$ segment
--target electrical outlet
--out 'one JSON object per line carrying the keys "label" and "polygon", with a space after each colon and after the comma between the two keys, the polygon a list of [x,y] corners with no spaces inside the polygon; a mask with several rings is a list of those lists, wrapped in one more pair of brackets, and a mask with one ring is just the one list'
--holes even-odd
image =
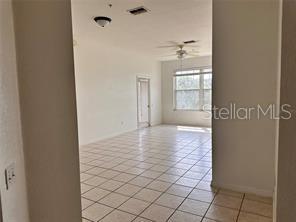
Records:
{"label": "electrical outlet", "polygon": [[10,165],[5,169],[5,175],[6,187],[7,191],[15,181],[15,165],[14,163]]}

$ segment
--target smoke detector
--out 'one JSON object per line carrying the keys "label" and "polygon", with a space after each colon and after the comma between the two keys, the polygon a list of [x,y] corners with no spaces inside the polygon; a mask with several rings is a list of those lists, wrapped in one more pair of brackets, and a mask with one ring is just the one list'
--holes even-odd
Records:
{"label": "smoke detector", "polygon": [[94,18],[94,20],[99,26],[104,27],[109,24],[111,23],[112,19],[108,17],[102,16],[98,16]]}

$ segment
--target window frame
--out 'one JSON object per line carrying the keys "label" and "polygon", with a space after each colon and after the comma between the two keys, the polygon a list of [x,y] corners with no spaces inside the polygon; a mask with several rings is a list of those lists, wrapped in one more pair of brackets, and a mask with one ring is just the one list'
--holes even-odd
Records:
{"label": "window frame", "polygon": [[[206,112],[212,110],[210,109],[205,109],[201,108],[204,106],[204,90],[211,90],[212,92],[212,86],[211,89],[204,89],[204,76],[205,74],[209,74],[213,75],[213,71],[211,66],[204,66],[202,67],[193,68],[181,69],[183,70],[178,69],[174,71],[173,78],[173,101],[174,111],[201,111]],[[203,104],[199,105],[199,108],[193,109],[184,109],[177,108],[177,91],[199,91],[199,100]],[[176,83],[177,82],[177,78],[175,77],[182,76],[193,76],[195,75],[199,75],[200,77],[199,84],[200,82],[199,89],[190,89],[186,90],[186,89],[181,90],[177,90]],[[176,74],[179,72],[184,72],[193,71],[195,70],[197,72],[193,73]],[[207,69],[210,69],[210,71],[202,71]]]}

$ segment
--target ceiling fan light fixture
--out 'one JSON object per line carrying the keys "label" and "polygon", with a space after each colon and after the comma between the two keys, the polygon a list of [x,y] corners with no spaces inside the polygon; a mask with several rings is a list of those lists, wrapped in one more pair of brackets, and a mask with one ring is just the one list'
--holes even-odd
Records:
{"label": "ceiling fan light fixture", "polygon": [[102,16],[98,16],[94,18],[94,20],[99,26],[104,27],[110,23],[111,23],[112,19],[108,17]]}

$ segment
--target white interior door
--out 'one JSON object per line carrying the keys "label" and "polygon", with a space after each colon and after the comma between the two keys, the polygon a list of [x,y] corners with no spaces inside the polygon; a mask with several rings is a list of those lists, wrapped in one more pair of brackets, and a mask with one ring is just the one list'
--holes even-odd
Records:
{"label": "white interior door", "polygon": [[150,113],[149,94],[149,79],[138,79],[138,123],[139,127],[148,127],[150,124]]}

